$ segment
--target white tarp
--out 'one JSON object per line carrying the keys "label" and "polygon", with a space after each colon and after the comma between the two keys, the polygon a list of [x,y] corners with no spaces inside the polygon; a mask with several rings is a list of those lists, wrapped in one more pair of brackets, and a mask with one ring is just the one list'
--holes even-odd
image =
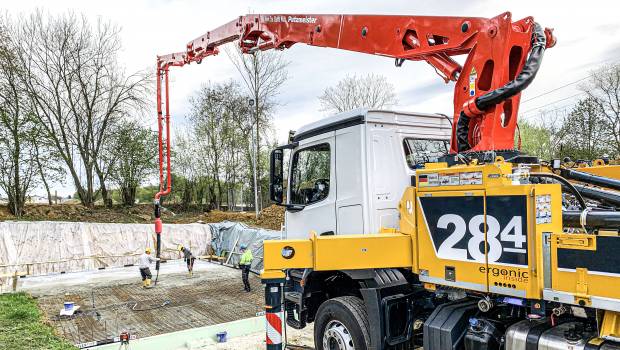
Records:
{"label": "white tarp", "polygon": [[[81,223],[77,222],[0,222],[0,285],[7,282],[7,275],[15,273],[28,273],[32,275],[41,275],[53,273],[81,271],[113,266],[120,266],[137,263],[137,255],[141,254],[147,246],[154,248],[154,225],[150,224]],[[205,255],[211,242],[211,228],[204,224],[165,224],[162,236],[162,257],[173,259],[180,256],[176,249],[178,243],[189,247],[195,255]]]}
{"label": "white tarp", "polygon": [[[72,222],[0,222],[0,292],[9,287],[12,279],[9,275],[15,274],[42,275],[57,273],[82,271],[137,263],[138,255],[142,253],[147,246],[154,249],[154,224],[88,223]],[[181,254],[176,250],[179,243],[189,248],[196,257],[214,252],[219,255],[233,251],[238,253],[240,244],[246,244],[254,253],[255,259],[252,267],[256,272],[262,268],[262,241],[268,239],[280,239],[280,232],[261,229],[251,228],[239,223],[225,222],[214,224],[165,224],[162,235],[162,257],[168,259],[179,259]],[[239,258],[238,254],[233,254],[229,263],[236,264]]]}

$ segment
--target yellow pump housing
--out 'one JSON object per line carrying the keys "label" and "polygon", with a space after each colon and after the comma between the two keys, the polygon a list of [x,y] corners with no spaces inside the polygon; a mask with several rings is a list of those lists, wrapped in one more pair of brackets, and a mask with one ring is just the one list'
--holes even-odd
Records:
{"label": "yellow pump housing", "polygon": [[312,236],[306,240],[264,241],[264,279],[284,277],[283,270],[291,268],[305,268],[321,271],[391,268],[405,268],[416,274],[427,290],[447,287],[526,299],[554,301],[575,305],[595,307],[607,311],[605,333],[620,334],[620,324],[615,313],[620,311],[620,237],[586,234],[564,233],[562,221],[562,195],[560,184],[537,184],[521,183],[528,175],[527,170],[501,160],[492,164],[448,166],[444,163],[427,164],[425,169],[416,171],[415,186],[407,187],[399,204],[400,218],[400,230],[384,229],[380,233],[364,235]]}

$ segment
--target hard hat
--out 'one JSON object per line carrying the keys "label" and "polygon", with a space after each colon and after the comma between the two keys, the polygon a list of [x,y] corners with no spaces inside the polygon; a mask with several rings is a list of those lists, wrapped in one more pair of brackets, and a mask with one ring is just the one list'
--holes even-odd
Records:
{"label": "hard hat", "polygon": [[240,249],[247,249],[247,245],[243,244],[241,244],[240,247]]}
{"label": "hard hat", "polygon": [[152,248],[148,247],[145,249],[145,253],[150,254],[151,253],[151,249]]}
{"label": "hard hat", "polygon": [[182,244],[179,244],[177,248],[179,251],[182,251],[184,248]]}

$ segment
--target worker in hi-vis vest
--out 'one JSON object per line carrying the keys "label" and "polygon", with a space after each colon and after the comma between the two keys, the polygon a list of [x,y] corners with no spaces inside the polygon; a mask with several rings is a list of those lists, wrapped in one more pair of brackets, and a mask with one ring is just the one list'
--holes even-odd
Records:
{"label": "worker in hi-vis vest", "polygon": [[251,250],[246,248],[248,246],[242,244],[240,247],[240,250],[242,254],[240,260],[239,265],[242,270],[242,278],[244,286],[244,290],[247,292],[251,291],[249,280],[249,274],[252,261],[253,257]]}
{"label": "worker in hi-vis vest", "polygon": [[140,256],[139,269],[142,279],[144,288],[150,288],[152,275],[149,268],[150,264],[161,259],[155,258],[151,256],[151,248],[147,247],[144,253]]}

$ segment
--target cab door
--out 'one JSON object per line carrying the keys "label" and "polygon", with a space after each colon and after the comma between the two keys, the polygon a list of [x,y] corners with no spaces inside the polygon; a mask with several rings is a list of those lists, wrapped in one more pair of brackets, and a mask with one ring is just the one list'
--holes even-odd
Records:
{"label": "cab door", "polygon": [[291,156],[288,187],[287,204],[290,204],[285,214],[286,225],[285,229],[287,238],[308,238],[311,231],[315,231],[318,235],[328,235],[336,233],[336,213],[335,209],[336,195],[335,156],[335,135],[333,131],[301,141],[295,151]]}

